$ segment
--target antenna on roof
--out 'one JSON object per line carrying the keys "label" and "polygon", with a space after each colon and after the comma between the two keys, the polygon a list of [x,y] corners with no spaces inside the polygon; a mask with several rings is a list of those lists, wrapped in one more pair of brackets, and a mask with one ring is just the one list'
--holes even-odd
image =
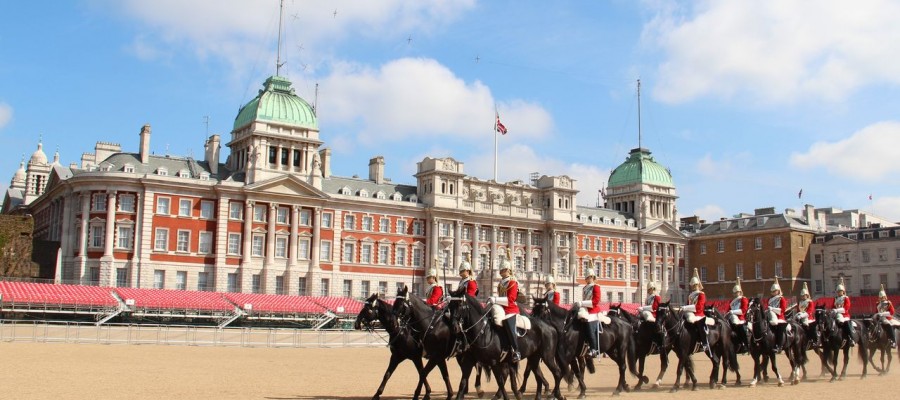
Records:
{"label": "antenna on roof", "polygon": [[209,124],[210,118],[208,115],[203,117],[204,119],[205,126],[206,130],[206,136],[209,136]]}
{"label": "antenna on roof", "polygon": [[641,83],[640,79],[637,79],[637,99],[638,129],[638,148],[641,148],[642,141],[641,120],[641,108],[640,93]]}
{"label": "antenna on roof", "polygon": [[317,101],[318,99],[319,85],[317,81],[315,87],[315,92],[313,108],[313,112],[316,113],[317,113]]}
{"label": "antenna on roof", "polygon": [[278,35],[277,48],[276,71],[276,76],[280,76],[280,68],[285,64],[281,62],[281,47],[283,28],[282,30],[283,20],[283,5],[284,1],[281,0],[279,8],[279,22]]}

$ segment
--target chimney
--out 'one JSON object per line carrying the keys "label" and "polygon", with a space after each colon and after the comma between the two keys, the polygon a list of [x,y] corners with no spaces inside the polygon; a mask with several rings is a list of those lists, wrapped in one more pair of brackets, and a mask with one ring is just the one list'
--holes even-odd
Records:
{"label": "chimney", "polygon": [[320,158],[322,165],[321,164],[322,172],[322,178],[329,178],[331,173],[330,168],[331,156],[330,158],[331,152],[329,148],[324,148],[319,151]]}
{"label": "chimney", "polygon": [[217,175],[219,165],[220,151],[221,147],[220,142],[220,135],[214,134],[209,137],[205,145],[205,160],[208,164],[211,175]]}
{"label": "chimney", "polygon": [[811,228],[818,229],[818,221],[815,214],[814,206],[810,204],[805,204],[804,209],[804,216],[808,224]]}
{"label": "chimney", "polygon": [[382,184],[384,181],[384,174],[385,162],[383,156],[378,156],[369,160],[369,180],[374,182],[377,184]]}
{"label": "chimney", "polygon": [[146,164],[149,162],[150,150],[150,142],[151,128],[150,124],[146,124],[141,128],[140,135],[140,155],[141,163]]}

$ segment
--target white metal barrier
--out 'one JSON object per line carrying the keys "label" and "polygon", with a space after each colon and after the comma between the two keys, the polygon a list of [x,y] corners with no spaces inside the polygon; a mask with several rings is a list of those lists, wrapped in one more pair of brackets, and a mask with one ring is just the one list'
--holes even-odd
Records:
{"label": "white metal barrier", "polygon": [[0,320],[0,341],[9,342],[32,342],[90,344],[144,344],[235,347],[301,348],[324,347],[329,348],[352,347],[378,347],[386,345],[385,336],[382,331],[375,334],[362,331],[336,330],[310,330],[279,328],[223,328],[183,325],[108,324],[97,326],[90,322],[48,321]]}

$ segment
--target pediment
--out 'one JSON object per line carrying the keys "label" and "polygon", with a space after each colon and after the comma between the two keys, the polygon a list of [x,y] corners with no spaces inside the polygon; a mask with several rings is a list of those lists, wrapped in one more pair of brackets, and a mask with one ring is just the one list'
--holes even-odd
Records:
{"label": "pediment", "polygon": [[273,194],[321,199],[328,198],[327,194],[299,178],[293,175],[282,175],[263,181],[254,183],[245,187],[245,191],[263,194]]}
{"label": "pediment", "polygon": [[660,236],[665,237],[684,239],[685,235],[669,223],[664,221],[660,221],[646,227],[642,233],[646,235]]}

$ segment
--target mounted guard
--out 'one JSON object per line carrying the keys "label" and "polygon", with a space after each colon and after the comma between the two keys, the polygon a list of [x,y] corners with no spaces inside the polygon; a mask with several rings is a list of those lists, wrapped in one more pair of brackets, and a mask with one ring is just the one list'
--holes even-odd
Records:
{"label": "mounted guard", "polygon": [[560,294],[556,288],[555,278],[551,275],[548,275],[547,279],[544,285],[546,290],[544,296],[547,300],[549,302],[559,305],[560,301]]}
{"label": "mounted guard", "polygon": [[519,313],[519,309],[516,302],[518,294],[518,283],[514,276],[512,266],[510,261],[511,255],[507,248],[507,258],[503,260],[499,272],[502,278],[497,287],[498,296],[491,297],[488,301],[492,304],[494,319],[496,326],[505,327],[505,331],[510,347],[510,354],[514,363],[521,360],[521,356],[518,345],[518,335],[516,329],[517,317]]}
{"label": "mounted guard", "polygon": [[735,330],[741,330],[743,337],[742,336],[743,341],[740,343],[743,347],[744,351],[749,350],[749,345],[750,335],[748,327],[746,323],[746,316],[749,306],[749,299],[744,296],[739,277],[738,276],[732,290],[735,297],[730,304],[730,309],[727,314],[729,322],[730,322]]}
{"label": "mounted guard", "polygon": [[611,321],[601,312],[600,307],[601,293],[600,286],[595,283],[596,277],[592,259],[589,268],[587,269],[585,278],[586,284],[583,290],[583,300],[579,303],[578,318],[588,323],[588,341],[590,349],[589,356],[595,358],[600,356],[599,345],[599,336],[603,331],[601,320],[607,324]]}
{"label": "mounted guard", "polygon": [[894,317],[895,310],[893,304],[888,298],[883,283],[879,294],[879,302],[877,305],[877,313],[872,318],[874,323],[881,323],[884,330],[890,333],[888,336],[891,344],[891,348],[896,348],[897,345],[894,339],[894,327],[900,326],[900,321],[895,320]]}
{"label": "mounted guard", "polygon": [[818,348],[820,344],[819,341],[819,333],[815,328],[815,304],[811,299],[806,281],[803,285],[800,296],[800,300],[795,307],[797,308],[797,312],[794,316],[794,319],[801,324],[806,332],[806,336],[813,348]]}
{"label": "mounted guard", "polygon": [[853,339],[853,328],[850,314],[851,300],[846,294],[846,289],[844,284],[843,277],[841,277],[840,282],[836,287],[836,294],[833,309],[836,319],[841,326],[849,346],[851,347],[855,346],[855,342]]}
{"label": "mounted guard", "polygon": [[696,268],[694,268],[692,277],[689,283],[692,291],[688,297],[688,305],[683,306],[682,310],[684,317],[694,328],[705,353],[709,354],[710,348],[708,340],[709,326],[714,324],[715,320],[711,318],[706,318],[704,311],[706,297]]}
{"label": "mounted guard", "polygon": [[645,300],[644,305],[639,308],[640,313],[639,314],[641,321],[656,322],[656,315],[662,298],[657,293],[657,284],[654,282],[649,282],[647,289],[647,296]]}
{"label": "mounted guard", "polygon": [[463,294],[467,294],[474,297],[479,293],[478,288],[477,281],[473,278],[473,274],[471,262],[471,255],[469,254],[464,261],[461,262],[459,268],[459,275],[461,279],[457,290],[461,290]]}
{"label": "mounted guard", "polygon": [[426,293],[425,299],[425,303],[433,308],[438,308],[443,300],[444,293],[443,288],[438,282],[438,273],[436,268],[431,268],[426,276],[426,282],[428,283],[429,287]]}
{"label": "mounted guard", "polygon": [[769,324],[772,328],[775,335],[775,344],[774,351],[779,354],[782,350],[784,345],[786,330],[788,326],[785,317],[785,312],[787,308],[787,299],[782,295],[782,291],[776,275],[775,280],[770,289],[771,295],[767,303],[768,309],[767,311]]}

